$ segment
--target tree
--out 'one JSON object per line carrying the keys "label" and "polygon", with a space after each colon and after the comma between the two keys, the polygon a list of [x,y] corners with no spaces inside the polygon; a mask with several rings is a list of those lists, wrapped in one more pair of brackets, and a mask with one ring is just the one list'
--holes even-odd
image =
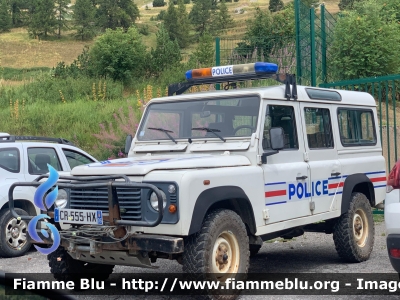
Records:
{"label": "tree", "polygon": [[57,23],[58,37],[60,38],[62,29],[67,28],[66,23],[66,17],[68,14],[68,5],[72,2],[69,0],[55,0],[56,13],[57,19]]}
{"label": "tree", "polygon": [[34,0],[30,9],[28,31],[32,37],[46,37],[50,34],[54,33],[57,27],[57,22],[56,17],[54,13],[55,4],[54,0]]}
{"label": "tree", "polygon": [[131,79],[143,76],[148,62],[146,50],[135,27],[131,27],[126,32],[121,28],[113,29],[107,29],[105,33],[98,38],[92,47],[89,52],[89,72],[95,76],[102,76],[107,77],[127,83]]}
{"label": "tree", "polygon": [[174,6],[173,1],[170,1],[166,12],[164,18],[164,25],[169,35],[171,40],[176,40],[181,48],[185,48],[189,42],[189,36],[190,24],[188,16],[185,5],[184,6],[183,0],[179,0],[177,10]]}
{"label": "tree", "polygon": [[159,75],[163,71],[170,67],[175,65],[180,62],[181,58],[180,50],[177,41],[171,41],[171,40],[167,31],[162,23],[157,33],[157,41],[156,48],[151,50],[152,71],[154,75]]}
{"label": "tree", "polygon": [[219,7],[219,11],[217,14],[216,28],[215,30],[217,31],[225,29],[231,27],[233,24],[233,20],[228,11],[227,5],[226,4],[224,0],[222,0],[220,3]]}
{"label": "tree", "polygon": [[26,7],[23,6],[25,6],[23,0],[9,0],[8,2],[10,7],[10,11],[12,20],[12,26],[14,27],[18,27],[23,25],[23,14],[22,9]]}
{"label": "tree", "polygon": [[270,0],[269,5],[269,10],[272,12],[276,12],[282,10],[284,6],[284,4],[282,0]]}
{"label": "tree", "polygon": [[5,32],[9,31],[12,25],[12,21],[11,16],[8,9],[8,4],[7,6],[6,0],[0,0],[0,32]]}
{"label": "tree", "polygon": [[179,34],[178,33],[179,28],[178,23],[178,14],[173,3],[173,1],[169,1],[168,7],[164,17],[164,23],[165,29],[166,29],[171,40],[175,40],[177,39]]}
{"label": "tree", "polygon": [[257,6],[255,16],[249,20],[247,26],[247,30],[245,34],[245,39],[252,54],[253,50],[257,50],[257,55],[259,59],[262,55],[266,60],[273,46],[274,41],[271,37],[271,33],[273,30],[273,19],[271,14],[269,10],[263,11]]}
{"label": "tree", "polygon": [[[335,28],[331,51],[332,55],[330,60],[337,73],[332,75],[334,80],[341,80],[370,77],[381,76],[392,74],[396,74],[400,72],[400,26],[397,21],[395,14],[389,15],[382,11],[383,1],[369,0],[362,3],[357,10],[348,12],[344,17],[338,19]],[[361,15],[359,11],[363,11]]]}
{"label": "tree", "polygon": [[198,63],[199,67],[205,67],[213,65],[214,61],[214,53],[215,53],[213,45],[213,39],[211,35],[207,32],[205,32],[203,36],[200,37],[199,42],[199,43],[196,50],[193,54],[192,60],[193,59]]}
{"label": "tree", "polygon": [[195,27],[195,29],[201,37],[204,33],[204,32],[212,30],[211,26],[215,11],[217,7],[216,0],[195,0],[192,10],[189,14],[189,18],[191,22]]}
{"label": "tree", "polygon": [[139,16],[139,10],[135,3],[131,0],[121,0],[117,1],[113,0],[99,0],[98,3],[97,17],[96,18],[98,21],[98,26],[104,30],[108,28],[113,29],[120,27],[124,28],[126,30],[132,25],[134,24],[136,20]]}
{"label": "tree", "polygon": [[77,36],[82,40],[94,38],[95,34],[95,21],[96,9],[93,5],[91,0],[76,0],[73,10],[73,16],[75,28],[77,32]]}

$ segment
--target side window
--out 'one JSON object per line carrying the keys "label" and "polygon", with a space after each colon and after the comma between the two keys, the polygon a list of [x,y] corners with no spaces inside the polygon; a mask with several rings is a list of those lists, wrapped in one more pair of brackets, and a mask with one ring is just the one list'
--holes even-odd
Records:
{"label": "side window", "polygon": [[72,169],[77,166],[87,164],[89,164],[95,162],[91,159],[85,156],[84,155],[69,149],[62,149],[64,154],[66,157],[70,167]]}
{"label": "side window", "polygon": [[285,140],[285,144],[284,149],[298,149],[298,142],[294,109],[292,106],[268,105],[267,108],[263,136],[263,149],[267,150],[271,149],[270,142],[269,132],[272,127],[282,127],[284,131]]}
{"label": "side window", "polygon": [[372,145],[376,145],[376,135],[374,122],[373,115],[371,110],[352,109],[346,109],[338,109],[338,117],[339,129],[341,140],[343,146],[366,145],[364,146]]}
{"label": "side window", "polygon": [[13,173],[19,173],[20,169],[20,159],[19,150],[16,148],[3,148],[5,149],[0,149],[0,168],[1,168]]}
{"label": "side window", "polygon": [[334,144],[333,139],[332,129],[329,109],[321,108],[309,108],[304,108],[305,114],[305,119],[308,145],[310,149],[333,148]]}
{"label": "side window", "polygon": [[28,156],[29,164],[28,166],[30,174],[35,174],[35,175],[48,173],[49,171],[47,165],[48,164],[58,171],[62,171],[61,165],[55,149],[53,148],[28,148],[27,153],[28,151]]}

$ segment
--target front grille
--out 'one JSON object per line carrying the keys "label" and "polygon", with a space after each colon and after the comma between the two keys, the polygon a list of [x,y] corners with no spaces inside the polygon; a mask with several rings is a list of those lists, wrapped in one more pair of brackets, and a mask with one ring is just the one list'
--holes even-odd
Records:
{"label": "front grille", "polygon": [[[70,193],[70,208],[73,209],[98,210],[102,210],[104,213],[108,213],[108,188],[98,188],[94,189],[72,189]],[[142,220],[141,203],[141,189],[129,188],[117,188],[117,192],[120,209],[125,212],[121,213],[121,219],[126,220]]]}

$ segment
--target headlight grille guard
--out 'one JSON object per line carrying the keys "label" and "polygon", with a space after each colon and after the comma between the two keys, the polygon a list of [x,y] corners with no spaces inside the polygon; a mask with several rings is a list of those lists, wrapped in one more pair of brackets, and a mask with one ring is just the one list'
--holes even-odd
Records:
{"label": "headlight grille guard", "polygon": [[[72,189],[77,188],[83,189],[104,188],[108,188],[108,207],[109,213],[108,220],[111,226],[115,225],[119,226],[124,225],[129,226],[150,227],[154,227],[160,224],[163,218],[163,210],[159,210],[157,219],[151,222],[143,221],[139,221],[121,220],[119,204],[117,192],[117,187],[124,188],[150,189],[156,194],[159,207],[163,207],[163,199],[160,190],[154,185],[150,184],[133,182],[125,175],[115,175],[111,176],[90,176],[86,177],[72,176],[59,176],[59,180],[56,184],[60,188]],[[19,186],[28,186],[37,187],[42,184],[41,180],[50,176],[46,174],[40,176],[31,182],[16,182],[11,185],[8,193],[9,201],[9,208],[11,213],[15,218],[19,218],[23,220],[30,220],[35,216],[19,216],[15,210],[13,194],[15,188]],[[117,179],[124,179],[124,182],[120,181],[114,181]]]}

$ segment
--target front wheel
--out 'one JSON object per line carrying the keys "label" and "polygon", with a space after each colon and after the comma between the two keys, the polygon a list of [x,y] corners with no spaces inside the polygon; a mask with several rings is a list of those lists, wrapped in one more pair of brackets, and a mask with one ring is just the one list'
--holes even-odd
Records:
{"label": "front wheel", "polygon": [[[31,244],[27,238],[27,222],[23,220],[18,220],[14,217],[12,215],[9,209],[5,208],[0,211],[0,257],[15,257],[24,255],[30,248]],[[15,208],[16,213],[21,216],[28,216],[27,212],[19,208]]]}
{"label": "front wheel", "polygon": [[[248,270],[249,264],[249,240],[245,225],[238,214],[230,210],[222,209],[218,209],[208,214],[203,223],[201,230],[197,233],[188,237],[185,243],[185,251],[183,255],[183,271],[190,274],[192,278],[199,279],[204,279],[206,275],[211,277],[206,279],[217,280],[224,283],[227,278],[243,279]],[[225,296],[223,299],[229,299]]]}
{"label": "front wheel", "polygon": [[375,232],[372,211],[369,201],[365,195],[361,193],[353,193],[349,208],[347,212],[341,216],[334,226],[333,231],[333,237],[336,249],[340,257],[345,260],[351,262],[360,262],[368,260],[372,251],[374,243],[374,234]]}

